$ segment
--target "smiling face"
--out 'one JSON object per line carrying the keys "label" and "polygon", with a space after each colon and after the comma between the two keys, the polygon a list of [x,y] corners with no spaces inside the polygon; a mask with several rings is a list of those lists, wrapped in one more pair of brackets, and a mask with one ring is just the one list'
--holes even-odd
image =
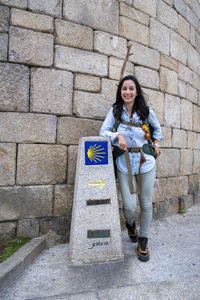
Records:
{"label": "smiling face", "polygon": [[135,100],[135,98],[137,95],[136,85],[135,85],[134,81],[130,80],[125,80],[122,86],[121,91],[121,96],[123,100],[125,105],[133,105]]}

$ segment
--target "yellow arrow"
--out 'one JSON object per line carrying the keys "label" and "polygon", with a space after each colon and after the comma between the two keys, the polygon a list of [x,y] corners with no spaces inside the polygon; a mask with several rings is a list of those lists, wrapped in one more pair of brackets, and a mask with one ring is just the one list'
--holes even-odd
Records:
{"label": "yellow arrow", "polygon": [[100,178],[98,182],[89,182],[88,185],[91,186],[95,185],[99,186],[99,189],[104,188],[102,187],[106,184],[105,181],[104,181],[101,179]]}

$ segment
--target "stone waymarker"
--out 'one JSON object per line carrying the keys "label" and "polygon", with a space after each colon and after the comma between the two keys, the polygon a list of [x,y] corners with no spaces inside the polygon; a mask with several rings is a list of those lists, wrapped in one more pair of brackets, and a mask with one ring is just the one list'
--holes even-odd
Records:
{"label": "stone waymarker", "polygon": [[69,254],[72,265],[80,265],[86,263],[93,263],[115,261],[123,260],[124,257],[122,245],[118,203],[117,196],[110,141],[108,138],[98,137],[84,137],[79,140],[79,145],[77,162],[75,186],[71,227],[69,249]]}

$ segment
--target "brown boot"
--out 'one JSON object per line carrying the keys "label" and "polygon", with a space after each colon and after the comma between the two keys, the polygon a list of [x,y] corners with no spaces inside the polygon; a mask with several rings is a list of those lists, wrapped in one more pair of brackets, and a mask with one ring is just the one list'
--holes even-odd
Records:
{"label": "brown boot", "polygon": [[148,238],[142,237],[138,237],[138,246],[137,250],[138,258],[139,260],[145,262],[149,260],[150,256],[150,254],[148,250]]}
{"label": "brown boot", "polygon": [[131,241],[135,243],[136,242],[137,242],[138,237],[138,233],[136,227],[135,220],[132,226],[130,226],[126,221],[126,226],[128,230],[128,234],[130,239],[131,239]]}

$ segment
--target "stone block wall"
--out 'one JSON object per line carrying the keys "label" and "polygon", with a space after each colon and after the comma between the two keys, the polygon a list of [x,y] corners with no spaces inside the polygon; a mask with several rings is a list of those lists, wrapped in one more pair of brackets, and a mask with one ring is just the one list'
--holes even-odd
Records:
{"label": "stone block wall", "polygon": [[200,200],[199,184],[200,160],[200,0],[78,0],[0,0],[0,208],[0,235],[22,235],[37,236],[52,230],[64,241],[68,241],[73,195],[78,141],[80,137],[98,135],[102,122],[111,106],[115,101],[115,95],[122,65],[128,45],[132,44],[132,53],[126,67],[125,74],[135,74],[143,88],[149,103],[156,113],[161,124],[164,137],[162,144],[162,156],[157,159],[157,177],[153,194],[154,218],[164,217],[179,211],[179,202],[184,200],[186,208]]}

